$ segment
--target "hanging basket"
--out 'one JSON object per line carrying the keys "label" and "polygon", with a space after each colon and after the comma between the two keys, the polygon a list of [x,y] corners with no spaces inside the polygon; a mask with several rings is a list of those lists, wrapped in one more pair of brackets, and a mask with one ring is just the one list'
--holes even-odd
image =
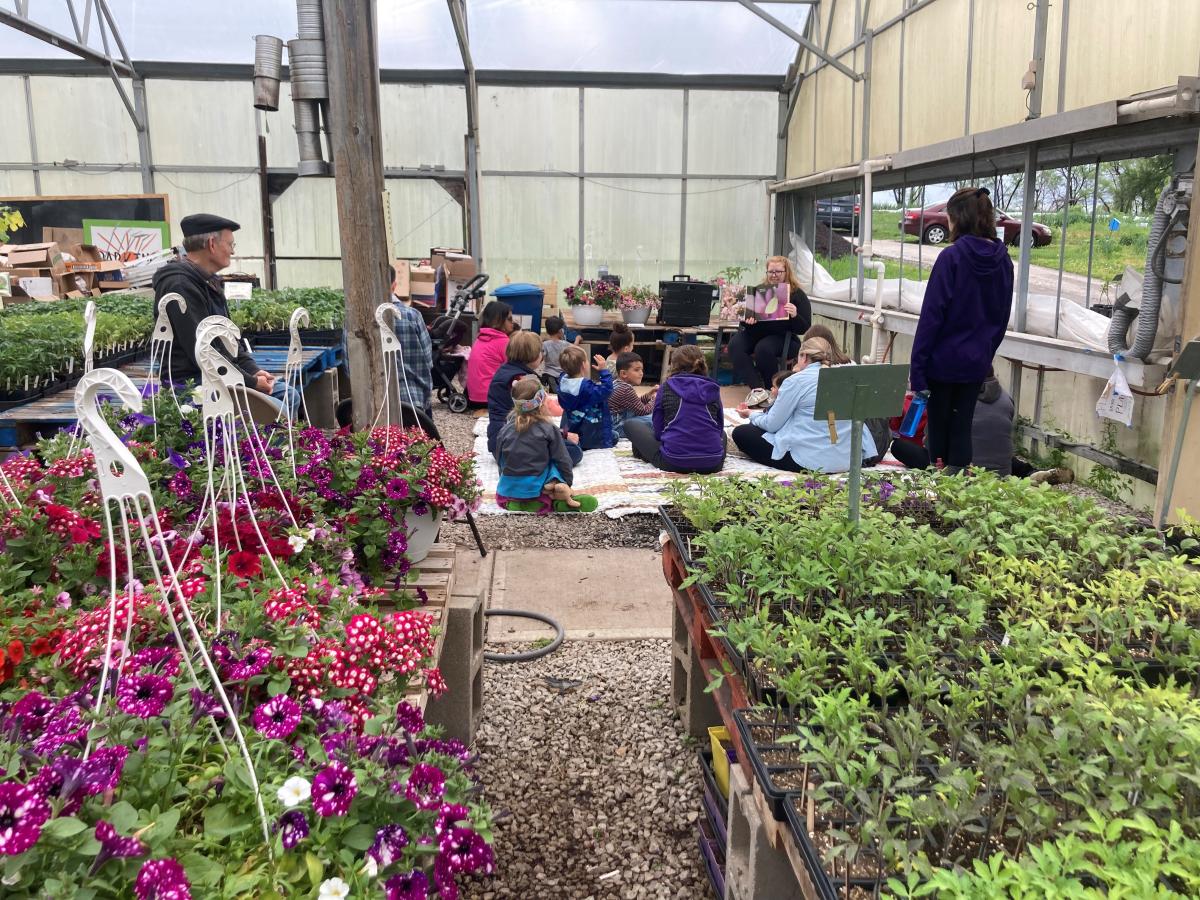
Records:
{"label": "hanging basket", "polygon": [[576,305],[571,307],[573,317],[576,325],[583,327],[592,327],[600,325],[603,319],[604,311],[602,307],[595,305]]}
{"label": "hanging basket", "polygon": [[424,560],[438,536],[443,515],[443,511],[429,512],[419,516],[410,510],[405,513],[404,524],[408,540],[406,555],[410,564],[415,565]]}

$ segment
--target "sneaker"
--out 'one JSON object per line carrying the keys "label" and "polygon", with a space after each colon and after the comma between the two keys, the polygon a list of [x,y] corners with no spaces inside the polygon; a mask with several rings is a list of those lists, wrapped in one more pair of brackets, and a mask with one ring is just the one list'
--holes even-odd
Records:
{"label": "sneaker", "polygon": [[748,393],[744,403],[749,408],[754,408],[767,405],[770,401],[770,392],[763,388],[754,388]]}
{"label": "sneaker", "polygon": [[1042,484],[1057,485],[1073,483],[1075,479],[1075,474],[1072,469],[1064,467],[1036,471],[1029,476],[1029,482],[1036,484]]}

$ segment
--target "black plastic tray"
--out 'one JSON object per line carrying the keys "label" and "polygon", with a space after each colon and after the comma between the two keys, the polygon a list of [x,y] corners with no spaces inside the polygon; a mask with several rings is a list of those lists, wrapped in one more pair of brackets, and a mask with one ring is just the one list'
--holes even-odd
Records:
{"label": "black plastic tray", "polygon": [[717,900],[724,900],[725,894],[725,871],[723,860],[719,860],[717,854],[718,847],[715,836],[705,831],[708,826],[707,820],[701,819],[697,821],[697,841],[701,856],[707,872],[709,884]]}
{"label": "black plastic tray", "polygon": [[784,750],[789,748],[783,745],[757,745],[752,736],[745,714],[755,712],[751,709],[740,709],[733,712],[736,725],[742,737],[742,744],[774,819],[780,822],[786,821],[786,799],[797,791],[783,788],[775,784],[774,775],[803,770],[804,766],[770,766],[761,758],[760,750]]}
{"label": "black plastic tray", "polygon": [[[336,329],[301,329],[298,333],[303,345],[309,347],[332,347],[340,345],[344,339],[344,332],[342,328]],[[285,347],[290,344],[290,330],[284,330],[250,332],[245,335],[253,347],[273,347],[280,346]]]}
{"label": "black plastic tray", "polygon": [[[726,802],[716,782],[711,751],[700,749],[698,753],[702,775],[703,799],[705,811],[716,838],[723,849],[727,843]],[[722,849],[722,859],[725,851]]]}

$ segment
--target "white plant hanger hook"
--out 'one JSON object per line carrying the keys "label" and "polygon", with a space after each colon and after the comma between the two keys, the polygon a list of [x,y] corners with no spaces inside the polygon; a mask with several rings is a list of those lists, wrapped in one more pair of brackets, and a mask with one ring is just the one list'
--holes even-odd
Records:
{"label": "white plant hanger hook", "polygon": [[[397,400],[401,401],[407,398],[408,405],[415,411],[419,408],[414,401],[411,387],[408,382],[402,347],[396,335],[394,323],[400,314],[396,304],[385,302],[376,307],[374,317],[377,324],[384,362],[384,390],[380,408],[371,427],[379,426],[381,420],[386,429],[391,425],[391,388],[394,381],[398,390],[403,387],[403,394],[397,394]],[[385,453],[390,451],[390,429],[385,432]],[[387,322],[390,313],[392,323]],[[403,425],[403,417],[399,424]]]}
{"label": "white plant hanger hook", "polygon": [[[168,312],[169,306],[173,303],[178,305],[181,313],[187,314],[187,303],[182,295],[173,292],[164,295],[158,302],[156,322],[151,336],[149,377],[152,388],[150,392],[151,404],[151,416],[157,420],[157,393],[162,390],[164,383],[162,372],[165,363],[166,371],[165,383],[169,388],[177,409],[180,405],[175,390],[171,369],[171,356],[173,351],[174,335]],[[157,421],[153,425],[155,442],[157,440]]]}
{"label": "white plant hanger hook", "polygon": [[[243,396],[244,380],[241,371],[216,348],[215,342],[219,340],[230,354],[236,353],[240,330],[226,317],[213,316],[203,319],[197,328],[196,353],[201,376],[202,411],[206,472],[206,486],[195,528],[188,542],[181,567],[196,544],[196,538],[205,521],[205,512],[209,514],[213,531],[213,556],[218,575],[214,580],[216,617],[219,624],[222,612],[221,559],[219,508],[222,501],[227,504],[231,516],[236,517],[243,505],[270,566],[282,587],[288,586],[269,548],[255,514],[239,451],[239,426],[256,454],[262,483],[266,487],[267,479],[260,471],[264,466],[294,527],[296,522],[269,458],[265,444],[259,435]],[[234,529],[235,546],[241,550],[241,537]],[[219,450],[220,480],[216,478]]]}
{"label": "white plant hanger hook", "polygon": [[[135,524],[151,568],[173,638],[195,689],[204,690],[192,659],[197,656],[211,681],[212,687],[232,729],[253,790],[265,842],[270,846],[270,830],[255,769],[240,725],[183,591],[166,545],[147,478],[139,463],[108,425],[99,411],[97,394],[103,389],[114,394],[130,411],[141,412],[142,400],[139,390],[126,375],[114,369],[104,368],[85,374],[75,390],[76,411],[85,439],[93,450],[108,542],[110,583],[106,648],[94,711],[100,714],[110,678],[117,680],[132,650],[130,645],[134,608],[135,539],[131,532],[131,521]],[[129,581],[125,588],[128,600],[124,639],[114,671],[118,587],[117,545],[121,540]],[[229,749],[213,716],[208,717],[219,742],[229,756]],[[165,580],[155,548],[162,548],[162,562],[168,576]],[[120,518],[120,539],[113,518],[114,506]],[[187,625],[187,640],[180,628],[177,612]],[[92,749],[90,741],[83,756],[88,757]]]}
{"label": "white plant hanger hook", "polygon": [[10,481],[3,467],[3,463],[0,461],[0,487],[4,488],[0,492],[0,508],[10,508],[21,509],[22,505],[19,498]]}
{"label": "white plant hanger hook", "polygon": [[94,346],[97,317],[97,308],[94,301],[90,300],[85,305],[83,316],[85,327],[83,345],[83,359],[84,373],[87,374],[93,370],[94,358]]}
{"label": "white plant hanger hook", "polygon": [[[303,345],[299,333],[301,327],[307,327],[310,323],[310,316],[307,308],[299,307],[291,313],[289,325],[289,343],[284,372],[284,384],[290,391],[294,391],[299,395],[304,414],[305,420],[310,420],[302,389],[303,369]],[[285,396],[280,415],[286,421],[289,457],[294,479],[296,476],[296,469],[293,434],[295,413],[289,396]]]}

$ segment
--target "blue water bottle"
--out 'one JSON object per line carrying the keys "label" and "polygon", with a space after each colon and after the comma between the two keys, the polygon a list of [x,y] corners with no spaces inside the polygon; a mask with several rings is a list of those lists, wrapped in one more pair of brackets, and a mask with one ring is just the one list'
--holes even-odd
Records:
{"label": "blue water bottle", "polygon": [[900,435],[907,438],[911,438],[916,436],[921,419],[925,412],[929,396],[924,392],[918,392],[913,396],[902,420],[899,430]]}

